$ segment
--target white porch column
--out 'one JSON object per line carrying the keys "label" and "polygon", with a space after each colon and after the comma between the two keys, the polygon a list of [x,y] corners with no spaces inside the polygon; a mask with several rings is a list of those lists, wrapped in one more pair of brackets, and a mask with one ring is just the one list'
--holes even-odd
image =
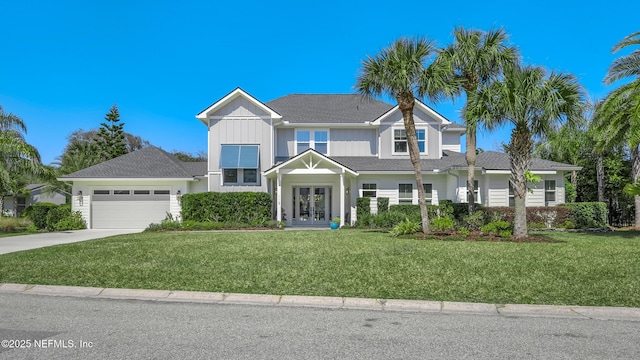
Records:
{"label": "white porch column", "polygon": [[343,168],[340,174],[340,227],[343,227],[345,224],[345,195],[344,168]]}
{"label": "white porch column", "polygon": [[276,203],[277,201],[276,207],[277,205],[277,221],[280,222],[282,221],[282,188],[281,184],[282,182],[282,178],[281,174],[277,168],[276,170],[276,175],[277,175],[276,179],[277,185],[276,183],[277,198]]}

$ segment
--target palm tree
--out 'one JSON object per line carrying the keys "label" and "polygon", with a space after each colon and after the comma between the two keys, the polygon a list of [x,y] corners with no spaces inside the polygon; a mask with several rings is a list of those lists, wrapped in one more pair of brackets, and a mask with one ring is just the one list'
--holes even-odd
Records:
{"label": "palm tree", "polygon": [[3,196],[15,191],[15,179],[19,176],[27,174],[40,174],[43,170],[39,154],[36,148],[25,141],[26,126],[22,119],[11,113],[6,113],[0,105],[0,209],[2,209],[3,203]]}
{"label": "palm tree", "polygon": [[427,39],[419,38],[400,38],[391,45],[383,50],[375,57],[368,56],[362,65],[355,87],[358,92],[367,97],[389,95],[395,98],[403,117],[409,151],[410,159],[413,166],[417,185],[422,222],[422,229],[426,234],[429,230],[429,223],[420,167],[420,156],[413,114],[416,98],[423,98],[427,96],[435,101],[447,90],[442,90],[443,84],[438,76],[431,69],[426,67],[425,62],[436,50],[433,42]]}
{"label": "palm tree", "polygon": [[527,236],[526,210],[525,206],[526,186],[526,178],[529,170],[534,140],[554,131],[562,120],[573,122],[581,117],[584,93],[575,76],[559,73],[547,74],[543,67],[515,66],[506,70],[503,81],[494,83],[480,91],[469,109],[471,114],[481,120],[490,129],[508,122],[514,125],[508,147],[511,169],[510,182],[514,190],[515,207],[514,228],[514,236],[520,239]]}
{"label": "palm tree", "polygon": [[468,30],[458,26],[453,32],[454,42],[440,52],[434,64],[446,73],[448,80],[448,85],[455,87],[455,95],[461,95],[463,92],[466,97],[466,103],[463,109],[463,119],[466,126],[466,159],[468,167],[467,187],[468,193],[469,211],[470,215],[475,209],[474,187],[476,155],[476,130],[478,125],[477,120],[468,111],[470,102],[482,88],[487,86],[500,78],[505,68],[517,62],[518,54],[517,48],[506,46],[507,35],[502,29],[485,32],[477,30]]}
{"label": "palm tree", "polygon": [[[609,68],[605,77],[604,82],[609,85],[619,80],[632,78],[632,81],[612,91],[597,108],[600,117],[604,119],[597,128],[600,135],[600,145],[608,147],[617,144],[624,144],[630,148],[632,167],[632,181],[635,185],[640,179],[640,48],[615,60]],[[612,52],[616,53],[620,50],[632,45],[640,45],[640,31],[626,37],[612,48]],[[635,226],[640,228],[640,195],[634,195],[635,209]]]}

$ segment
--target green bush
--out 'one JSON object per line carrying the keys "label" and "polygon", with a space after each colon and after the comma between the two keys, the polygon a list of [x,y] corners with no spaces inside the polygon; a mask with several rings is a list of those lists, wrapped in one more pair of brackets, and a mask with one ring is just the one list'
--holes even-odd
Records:
{"label": "green bush", "polygon": [[16,231],[19,227],[19,221],[17,218],[13,217],[0,217],[0,231],[3,232],[8,233]]}
{"label": "green bush", "polygon": [[[468,203],[455,203],[451,202],[453,218],[458,221],[464,221],[464,217],[469,215],[468,212]],[[485,209],[484,208],[481,204],[475,204],[475,209],[476,211],[481,210]]]}
{"label": "green bush", "polygon": [[65,205],[60,205],[49,208],[51,209],[47,212],[46,221],[46,229],[49,231],[56,231],[56,225],[62,220],[66,218],[71,216],[71,205],[63,204]]}
{"label": "green bush", "polygon": [[65,217],[61,219],[53,225],[53,230],[56,231],[77,230],[86,229],[86,224],[79,211],[76,211],[69,214]]}
{"label": "green bush", "polygon": [[507,236],[511,236],[512,228],[512,224],[508,222],[504,221],[494,221],[496,222],[491,222],[483,226],[481,230],[484,233],[490,233],[496,235],[503,236],[500,234],[506,234],[508,231],[509,235]]}
{"label": "green bush", "polygon": [[400,212],[392,211],[389,211],[381,213],[372,216],[371,223],[373,227],[390,229],[406,219],[415,222],[420,222],[420,217],[408,216]]}
{"label": "green bush", "polygon": [[373,227],[373,217],[375,217],[371,214],[360,214],[358,216],[354,226],[358,228],[368,228]]}
{"label": "green bush", "polygon": [[387,197],[381,197],[377,198],[377,210],[378,214],[386,212],[389,210],[389,198]]}
{"label": "green bush", "polygon": [[607,207],[605,203],[601,202],[583,202],[579,203],[570,203],[562,204],[557,208],[561,208],[563,207],[571,209],[571,215],[572,221],[575,225],[576,228],[603,228],[607,226]]}
{"label": "green bush", "polygon": [[58,205],[51,203],[40,203],[36,204],[30,206],[25,209],[25,212],[30,220],[31,220],[37,229],[47,229],[47,215],[49,211]]}
{"label": "green bush", "polygon": [[[526,207],[527,219],[527,224],[529,228],[547,228],[545,227],[558,228],[563,227],[563,224],[567,221],[573,222],[572,219],[572,211],[569,207],[557,206],[551,207]],[[515,207],[487,207],[483,209],[487,215],[485,217],[491,221],[503,220],[512,223],[514,222]]]}
{"label": "green bush", "polygon": [[413,234],[421,230],[421,226],[420,223],[412,221],[407,218],[399,223],[391,229],[391,234],[394,236],[404,235],[408,235]]}
{"label": "green bush", "polygon": [[470,231],[476,231],[480,230],[485,223],[485,215],[484,211],[480,210],[476,210],[473,214],[464,216],[463,218],[463,222]]}
{"label": "green bush", "polygon": [[469,236],[471,234],[470,230],[465,227],[458,227],[456,231],[457,231],[458,234],[465,236]]}
{"label": "green bush", "polygon": [[440,218],[437,217],[430,220],[430,229],[433,231],[438,232],[442,232],[449,231],[455,229],[455,221],[452,219],[448,217],[444,217]]}
{"label": "green bush", "polygon": [[250,192],[231,192],[225,193],[205,192],[203,193],[194,193],[184,194],[181,198],[182,211],[181,213],[183,221],[189,220],[199,222],[207,222],[236,223],[251,224],[254,226],[268,222],[272,216],[272,196],[266,193]]}
{"label": "green bush", "polygon": [[[389,207],[389,211],[402,213],[410,217],[417,217],[421,223],[421,213],[419,205],[407,204],[399,204],[397,205],[392,205]],[[439,215],[440,209],[440,205],[427,205],[428,216],[430,220],[437,217],[444,217]]]}
{"label": "green bush", "polygon": [[356,207],[357,205],[356,214],[358,219],[362,216],[370,215],[371,214],[370,205],[370,197],[358,197],[356,201]]}

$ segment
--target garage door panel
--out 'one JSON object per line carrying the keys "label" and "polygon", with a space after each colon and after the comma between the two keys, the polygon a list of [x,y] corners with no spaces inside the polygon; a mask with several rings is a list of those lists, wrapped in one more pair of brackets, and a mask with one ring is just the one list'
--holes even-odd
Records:
{"label": "garage door panel", "polygon": [[92,216],[93,228],[145,228],[152,223],[158,223],[165,218],[169,210],[169,201],[163,201],[151,200],[147,201],[139,200],[125,201],[120,200],[116,201],[92,201]]}

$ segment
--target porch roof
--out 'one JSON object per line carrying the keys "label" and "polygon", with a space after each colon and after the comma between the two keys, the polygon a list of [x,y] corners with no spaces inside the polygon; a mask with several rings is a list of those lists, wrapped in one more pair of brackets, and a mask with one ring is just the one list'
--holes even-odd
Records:
{"label": "porch roof", "polygon": [[[312,149],[307,149],[307,150],[289,159],[278,163],[269,169],[265,171],[264,175],[268,177],[269,176],[276,173],[277,171],[299,161],[299,163],[310,170],[316,169],[318,163],[314,166],[310,160],[308,164],[304,159],[319,159],[330,164],[334,167],[338,168],[354,176],[358,176],[358,172],[347,166],[346,166],[333,158],[328,157]],[[325,169],[325,166],[321,167]]]}

